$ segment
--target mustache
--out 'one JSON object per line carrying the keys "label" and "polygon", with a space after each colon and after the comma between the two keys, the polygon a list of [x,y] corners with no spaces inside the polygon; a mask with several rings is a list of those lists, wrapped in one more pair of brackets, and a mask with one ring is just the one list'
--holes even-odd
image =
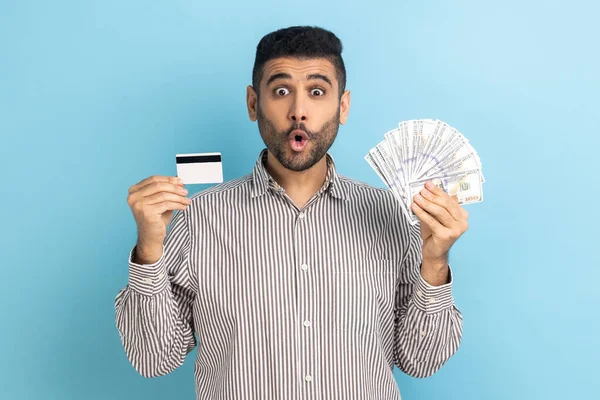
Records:
{"label": "mustache", "polygon": [[296,123],[291,126],[285,133],[286,137],[290,135],[294,130],[301,130],[305,132],[309,138],[309,139],[313,136],[313,132],[307,129],[307,128],[304,123]]}

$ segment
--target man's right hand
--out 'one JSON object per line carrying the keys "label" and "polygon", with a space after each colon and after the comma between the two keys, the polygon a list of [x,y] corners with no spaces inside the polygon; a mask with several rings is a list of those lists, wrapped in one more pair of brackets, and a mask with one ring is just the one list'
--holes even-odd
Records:
{"label": "man's right hand", "polygon": [[184,210],[191,204],[191,200],[186,197],[188,191],[184,187],[180,179],[176,177],[164,176],[151,176],[130,187],[127,200],[132,212],[138,228],[138,238],[135,255],[135,263],[150,264],[159,260],[162,254],[163,241],[166,236],[166,228],[176,210]]}

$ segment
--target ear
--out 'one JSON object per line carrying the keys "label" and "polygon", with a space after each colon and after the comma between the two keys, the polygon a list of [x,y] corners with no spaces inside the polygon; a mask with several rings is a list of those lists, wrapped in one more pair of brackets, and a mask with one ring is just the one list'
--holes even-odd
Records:
{"label": "ear", "polygon": [[253,122],[257,121],[257,115],[258,97],[256,92],[252,86],[248,84],[247,88],[246,99],[249,118]]}
{"label": "ear", "polygon": [[342,96],[340,100],[340,124],[345,124],[347,120],[350,108],[351,97],[350,92],[351,91],[346,90],[342,95]]}

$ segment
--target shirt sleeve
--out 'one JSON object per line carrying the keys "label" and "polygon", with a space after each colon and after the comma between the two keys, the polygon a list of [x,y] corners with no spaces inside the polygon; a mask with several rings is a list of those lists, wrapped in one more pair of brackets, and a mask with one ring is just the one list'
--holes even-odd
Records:
{"label": "shirt sleeve", "polygon": [[193,302],[196,294],[192,287],[190,256],[190,230],[185,211],[176,210],[168,228],[161,257],[156,263],[142,265],[133,262],[136,248],[131,249],[129,257],[129,278],[127,286],[119,291],[115,299],[116,325],[126,354],[135,369],[143,376],[149,378],[168,374],[183,364],[186,355],[195,348],[196,344],[193,327]]}
{"label": "shirt sleeve", "polygon": [[419,225],[412,226],[406,222],[401,229],[402,233],[408,240],[407,250],[404,256],[396,288],[395,307],[395,323],[394,352],[397,366],[408,375],[419,378],[431,376],[457,351],[462,337],[462,316],[455,304],[452,293],[452,269],[447,283],[440,286],[433,286],[426,282],[420,272],[422,257],[422,242]]}

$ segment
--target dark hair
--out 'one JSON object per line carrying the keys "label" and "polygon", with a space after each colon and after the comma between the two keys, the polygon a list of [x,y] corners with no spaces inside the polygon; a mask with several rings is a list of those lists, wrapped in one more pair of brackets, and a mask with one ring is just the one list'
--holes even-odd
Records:
{"label": "dark hair", "polygon": [[320,27],[302,26],[293,26],[272,32],[264,36],[257,45],[255,61],[252,76],[252,84],[258,96],[260,82],[263,76],[263,65],[270,60],[281,57],[292,57],[303,59],[326,58],[334,65],[339,86],[339,97],[345,92],[346,80],[346,72],[342,56],[342,44],[339,38],[331,32]]}

